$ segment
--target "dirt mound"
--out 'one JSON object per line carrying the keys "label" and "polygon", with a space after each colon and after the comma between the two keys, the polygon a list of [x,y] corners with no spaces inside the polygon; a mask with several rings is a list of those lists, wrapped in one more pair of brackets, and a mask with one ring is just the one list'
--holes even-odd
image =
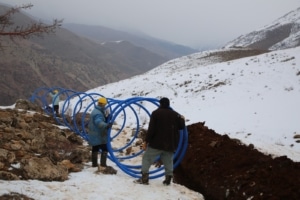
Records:
{"label": "dirt mound", "polygon": [[284,156],[273,159],[270,155],[266,155],[255,149],[253,145],[246,146],[239,141],[234,139],[230,139],[227,135],[219,135],[213,130],[209,129],[202,123],[197,123],[188,126],[189,140],[188,145],[188,149],[182,162],[175,170],[174,181],[187,187],[203,194],[206,200],[235,199],[239,200],[244,199],[270,199],[274,200],[281,199],[299,199],[300,195],[299,184],[300,186],[300,163],[295,162]]}

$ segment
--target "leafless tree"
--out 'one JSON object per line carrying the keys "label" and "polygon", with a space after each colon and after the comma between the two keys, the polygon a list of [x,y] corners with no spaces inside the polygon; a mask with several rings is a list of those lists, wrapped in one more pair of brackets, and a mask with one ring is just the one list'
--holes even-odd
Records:
{"label": "leafless tree", "polygon": [[[28,4],[24,5],[11,8],[4,12],[4,14],[0,15],[0,40],[2,36],[6,36],[10,37],[10,39],[18,38],[22,38],[26,39],[33,35],[37,36],[41,36],[46,33],[54,33],[56,29],[57,28],[61,26],[63,20],[59,20],[55,19],[52,24],[48,25],[41,22],[34,22],[25,26],[15,26],[15,24],[12,20],[12,16],[17,13],[18,13],[23,9],[29,9],[33,7],[33,5],[31,4]],[[0,47],[1,45],[1,40],[0,42]]]}

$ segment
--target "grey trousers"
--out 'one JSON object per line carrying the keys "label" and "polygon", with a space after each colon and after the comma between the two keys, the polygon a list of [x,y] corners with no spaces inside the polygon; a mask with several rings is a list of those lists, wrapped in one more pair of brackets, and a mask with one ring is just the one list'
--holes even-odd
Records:
{"label": "grey trousers", "polygon": [[142,173],[149,173],[149,169],[157,157],[160,156],[160,158],[163,163],[165,170],[165,175],[168,175],[173,176],[173,152],[170,152],[162,150],[155,149],[148,146],[145,152],[144,153],[142,160],[142,170],[141,168]]}

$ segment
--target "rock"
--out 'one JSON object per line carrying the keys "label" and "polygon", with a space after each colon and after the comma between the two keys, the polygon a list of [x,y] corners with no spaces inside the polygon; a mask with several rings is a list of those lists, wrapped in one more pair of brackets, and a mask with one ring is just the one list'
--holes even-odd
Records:
{"label": "rock", "polygon": [[16,102],[15,107],[16,109],[20,109],[27,110],[37,111],[41,112],[42,110],[42,108],[37,105],[32,103],[28,100],[22,99],[18,99]]}
{"label": "rock", "polygon": [[0,179],[3,180],[20,180],[20,178],[16,175],[12,173],[5,171],[0,171]]}
{"label": "rock", "polygon": [[39,158],[35,157],[29,159],[25,159],[21,161],[21,168],[23,172],[23,176],[27,179],[35,179],[45,181],[63,181],[68,179],[68,170],[65,166],[61,165],[54,165],[48,157]]}
{"label": "rock", "polygon": [[[20,109],[33,109],[32,105],[26,101],[19,101],[17,109],[0,109],[0,166],[1,174],[0,179],[5,180],[22,180],[35,179],[45,181],[50,181],[54,180],[61,181],[67,180],[68,176],[68,173],[82,171],[84,162],[89,162],[90,158],[90,147],[83,145],[83,139],[68,129],[61,129],[56,126],[56,122],[53,118],[41,113],[24,110],[17,110]],[[13,167],[13,165],[18,165],[21,167]]]}
{"label": "rock", "polygon": [[14,153],[9,151],[5,149],[0,149],[0,161],[2,162],[4,161],[9,163],[13,163],[15,160],[15,155]]}

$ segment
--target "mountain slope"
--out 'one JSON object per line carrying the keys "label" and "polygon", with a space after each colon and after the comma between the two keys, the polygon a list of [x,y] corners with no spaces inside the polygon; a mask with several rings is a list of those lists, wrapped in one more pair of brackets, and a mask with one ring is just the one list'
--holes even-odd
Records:
{"label": "mountain slope", "polygon": [[[168,59],[141,47],[137,47],[129,43],[117,43],[114,47],[98,44],[88,39],[77,35],[61,27],[53,34],[46,35],[42,38],[38,37],[31,37],[29,40],[19,39],[12,41],[8,38],[2,37],[0,41],[2,49],[0,52],[0,58],[0,72],[4,75],[0,82],[1,92],[0,105],[11,105],[19,98],[28,98],[29,94],[39,87],[46,86],[58,86],[67,88],[71,88],[78,91],[83,91],[89,88],[94,87],[127,78],[147,71],[167,61]],[[36,21],[24,13],[16,13],[12,19],[16,26],[26,26]],[[0,14],[9,8],[1,5]],[[131,56],[135,54],[141,56]]]}
{"label": "mountain slope", "polygon": [[138,35],[122,31],[118,31],[113,29],[101,26],[96,26],[77,24],[71,24],[69,23],[62,26],[69,30],[75,33],[81,35],[99,43],[109,42],[116,41],[126,41],[132,43],[133,45],[147,49],[169,59],[172,59],[197,52],[197,50],[184,46],[161,40],[144,35]]}
{"label": "mountain slope", "polygon": [[300,46],[300,8],[299,8],[292,11],[276,20],[272,23],[266,26],[261,29],[257,30],[245,35],[243,35],[225,45],[225,48],[236,47],[246,47],[255,49],[276,50],[290,48]]}

